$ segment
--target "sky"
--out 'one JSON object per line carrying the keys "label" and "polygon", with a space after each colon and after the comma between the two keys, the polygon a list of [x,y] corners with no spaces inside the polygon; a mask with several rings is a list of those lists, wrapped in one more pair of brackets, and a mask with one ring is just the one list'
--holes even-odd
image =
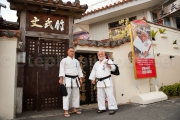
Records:
{"label": "sky", "polygon": [[[1,8],[1,14],[3,18],[4,19],[8,21],[16,22],[17,20],[16,11],[12,10],[10,10],[9,6],[9,2],[6,1],[8,0],[0,0],[0,4],[1,3],[6,5],[6,8]],[[103,1],[101,0],[80,0],[80,4],[83,5],[81,4],[86,4],[91,5],[100,1]],[[67,2],[68,1],[73,2],[76,0],[63,0],[63,2]]]}

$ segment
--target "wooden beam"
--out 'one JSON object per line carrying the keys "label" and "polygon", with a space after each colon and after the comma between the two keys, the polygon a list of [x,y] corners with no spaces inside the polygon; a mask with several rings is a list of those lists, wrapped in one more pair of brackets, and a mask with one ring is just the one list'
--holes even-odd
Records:
{"label": "wooden beam", "polygon": [[[12,2],[10,4],[10,9],[15,10],[26,10],[37,11],[43,13],[47,13],[47,11],[45,10],[43,10],[43,8],[39,6],[36,6],[24,5]],[[75,18],[80,19],[82,16],[80,12],[67,11],[66,9],[66,11],[61,9],[60,9],[56,11],[52,11],[51,14],[65,15],[69,16],[73,16]]]}
{"label": "wooden beam", "polygon": [[52,33],[40,32],[26,31],[25,36],[32,37],[39,37],[52,39],[56,40],[54,39],[68,39],[71,37],[69,35],[63,34],[56,34]]}
{"label": "wooden beam", "polygon": [[69,16],[69,37],[70,35],[69,40],[69,47],[72,47],[73,45],[73,17],[71,16]]}
{"label": "wooden beam", "polygon": [[53,14],[58,14],[63,15],[72,16],[77,19],[78,19],[82,18],[82,14],[68,11],[69,12],[63,12],[60,10],[58,11],[50,12]]}
{"label": "wooden beam", "polygon": [[21,38],[23,42],[23,46],[22,49],[24,52],[25,48],[25,44],[26,42],[25,37],[26,23],[26,12],[24,9],[22,12],[21,10],[20,17],[20,30],[22,34],[21,33]]}

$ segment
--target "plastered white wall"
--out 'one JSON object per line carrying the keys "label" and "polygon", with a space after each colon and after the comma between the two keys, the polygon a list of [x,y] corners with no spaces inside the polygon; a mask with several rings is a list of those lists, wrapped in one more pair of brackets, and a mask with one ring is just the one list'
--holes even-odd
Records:
{"label": "plastered white wall", "polygon": [[[180,82],[180,73],[179,75],[180,67],[180,48],[177,49],[173,47],[173,41],[176,40],[179,47],[180,47],[180,31],[175,30],[166,28],[164,27],[158,26],[151,24],[151,29],[156,30],[154,31],[158,30],[158,28],[166,29],[165,35],[166,33],[167,38],[161,38],[160,33],[158,32],[155,37],[156,40],[158,44],[156,45],[154,45],[154,51],[156,60],[157,72],[157,77],[159,85],[159,86],[164,85],[169,85],[178,82]],[[175,58],[169,59],[170,55],[175,56]],[[160,56],[157,56],[157,53],[160,53]]]}
{"label": "plastered white wall", "polygon": [[[166,32],[167,38],[161,38],[159,33],[157,33],[156,38],[156,39],[158,43],[157,45],[153,45],[156,62],[157,77],[159,88],[163,85],[170,85],[180,81],[180,73],[179,75],[180,67],[180,48],[179,49],[177,49],[173,48],[173,46],[172,42],[175,40],[179,41],[178,42],[179,48],[180,46],[180,32],[178,31],[166,28],[167,30]],[[136,88],[134,74],[134,69],[133,65],[128,59],[128,54],[131,50],[131,46],[130,42],[128,42],[118,47],[112,48],[93,47],[83,46],[76,46],[76,52],[81,52],[79,51],[88,52],[86,51],[96,52],[100,50],[104,50],[106,52],[112,53],[112,57],[114,58],[114,63],[118,64],[120,71],[120,76],[113,76],[113,79],[115,94],[116,99],[118,104],[130,102],[130,98],[135,94],[136,94]],[[143,80],[139,80],[138,84],[141,95],[143,93],[147,93],[151,91],[154,91],[154,86],[151,88],[150,82],[154,85],[154,80],[146,79],[141,79]],[[152,29],[156,30],[161,26],[151,25]],[[174,54],[175,58],[171,59],[170,60],[169,56]],[[157,56],[157,53],[160,53],[160,56]],[[106,34],[105,31],[104,34]]]}
{"label": "plastered white wall", "polygon": [[14,38],[0,37],[0,120],[13,119],[15,116],[15,96],[16,78],[16,54],[17,42],[17,38]]}

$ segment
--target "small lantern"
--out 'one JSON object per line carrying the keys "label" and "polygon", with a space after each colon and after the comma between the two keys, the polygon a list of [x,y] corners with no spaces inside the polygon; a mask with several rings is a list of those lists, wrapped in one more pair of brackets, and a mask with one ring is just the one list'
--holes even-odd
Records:
{"label": "small lantern", "polygon": [[17,62],[20,63],[26,63],[26,52],[18,52],[17,55]]}

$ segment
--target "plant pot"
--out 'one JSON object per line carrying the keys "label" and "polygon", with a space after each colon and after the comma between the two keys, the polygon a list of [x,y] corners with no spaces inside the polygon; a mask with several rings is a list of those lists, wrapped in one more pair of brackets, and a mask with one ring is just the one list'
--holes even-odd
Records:
{"label": "plant pot", "polygon": [[173,44],[173,48],[178,49],[180,47],[176,44]]}
{"label": "plant pot", "polygon": [[152,38],[152,41],[155,41],[155,38]]}
{"label": "plant pot", "polygon": [[154,45],[157,45],[159,43],[156,41],[152,41],[153,46]]}
{"label": "plant pot", "polygon": [[165,34],[160,34],[161,38],[167,38],[167,35]]}

